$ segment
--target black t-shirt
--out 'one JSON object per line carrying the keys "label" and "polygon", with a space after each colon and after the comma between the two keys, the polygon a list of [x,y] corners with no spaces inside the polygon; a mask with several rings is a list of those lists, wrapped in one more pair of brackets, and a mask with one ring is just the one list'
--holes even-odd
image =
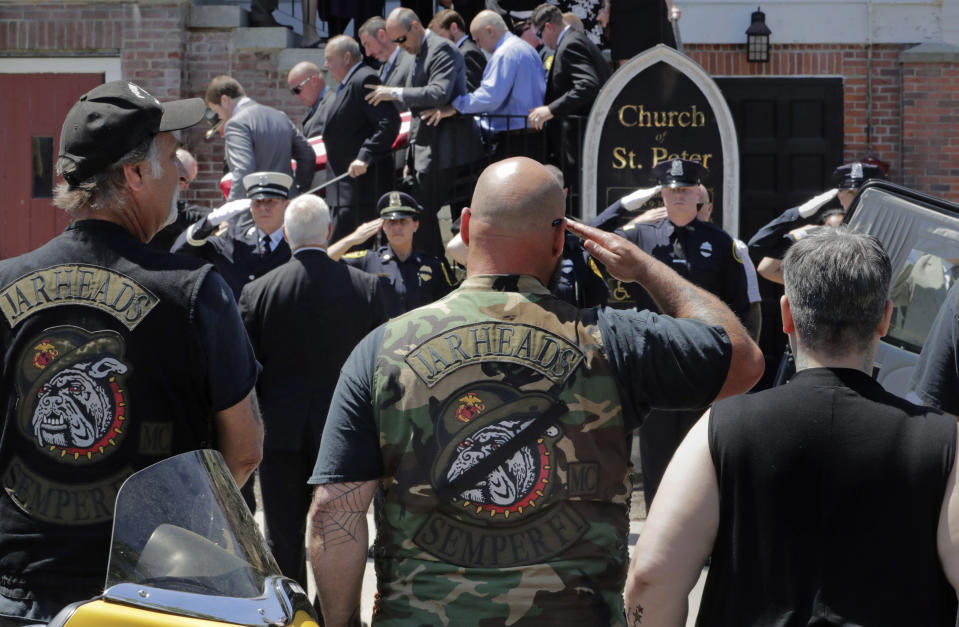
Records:
{"label": "black t-shirt", "polygon": [[[676,319],[646,311],[634,312],[604,308],[598,310],[598,323],[607,355],[619,385],[626,428],[631,430],[639,426],[650,408],[676,409],[707,406],[715,397],[725,381],[731,358],[731,345],[724,330],[689,319]],[[376,359],[386,327],[380,326],[364,338],[345,363],[335,390],[314,471],[308,483],[319,484],[374,480],[382,475],[379,440],[372,403],[373,381]]]}
{"label": "black t-shirt", "polygon": [[959,414],[959,356],[956,351],[959,344],[959,281],[952,286],[925,342],[913,376],[912,385],[917,395],[923,402],[952,414]]}

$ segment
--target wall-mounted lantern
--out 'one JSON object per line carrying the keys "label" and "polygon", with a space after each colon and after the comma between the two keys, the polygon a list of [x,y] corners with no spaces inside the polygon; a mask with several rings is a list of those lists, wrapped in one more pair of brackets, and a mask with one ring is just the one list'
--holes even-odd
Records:
{"label": "wall-mounted lantern", "polygon": [[769,37],[771,31],[765,22],[765,15],[757,6],[757,11],[752,13],[751,24],[746,31],[747,39],[747,60],[750,62],[769,62]]}

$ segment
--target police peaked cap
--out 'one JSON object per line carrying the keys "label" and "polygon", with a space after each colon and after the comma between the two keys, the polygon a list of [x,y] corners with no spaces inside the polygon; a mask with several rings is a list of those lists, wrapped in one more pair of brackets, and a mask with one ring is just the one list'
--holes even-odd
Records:
{"label": "police peaked cap", "polygon": [[422,209],[415,199],[407,193],[396,191],[392,191],[381,196],[377,203],[376,207],[377,211],[381,218],[389,220],[410,217],[419,219]]}
{"label": "police peaked cap", "polygon": [[200,97],[162,103],[142,88],[128,81],[112,81],[96,87],[80,97],[67,114],[61,130],[59,157],[71,161],[76,167],[62,174],[67,182],[74,187],[101,173],[129,152],[153,138],[156,134],[188,128],[202,120],[207,106]]}
{"label": "police peaked cap", "polygon": [[242,181],[245,189],[247,198],[252,199],[277,198],[288,198],[293,181],[292,177],[284,173],[276,172],[255,172],[243,177]]}
{"label": "police peaked cap", "polygon": [[661,186],[669,188],[688,187],[699,185],[709,172],[700,162],[677,158],[661,162],[652,169],[652,173]]}
{"label": "police peaked cap", "polygon": [[866,163],[854,162],[837,167],[832,174],[832,181],[839,189],[857,189],[862,186],[865,181],[873,178],[884,179],[885,177],[883,170],[878,166]]}

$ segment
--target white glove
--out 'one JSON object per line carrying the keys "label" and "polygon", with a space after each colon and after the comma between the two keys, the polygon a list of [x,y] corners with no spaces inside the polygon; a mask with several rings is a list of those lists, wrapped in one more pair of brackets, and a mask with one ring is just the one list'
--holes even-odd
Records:
{"label": "white glove", "polygon": [[647,201],[653,197],[661,191],[661,185],[650,188],[639,189],[623,197],[621,200],[623,207],[628,210],[634,210],[639,208]]}
{"label": "white glove", "polygon": [[207,215],[206,220],[210,225],[215,226],[238,215],[251,207],[251,200],[247,198],[243,198],[227,202]]}
{"label": "white glove", "polygon": [[809,218],[825,204],[837,196],[838,192],[838,188],[834,188],[812,198],[798,207],[798,213],[803,218]]}

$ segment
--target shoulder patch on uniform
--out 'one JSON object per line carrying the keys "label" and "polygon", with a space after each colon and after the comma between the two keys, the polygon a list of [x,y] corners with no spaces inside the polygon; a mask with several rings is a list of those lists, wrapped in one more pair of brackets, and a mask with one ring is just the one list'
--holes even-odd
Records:
{"label": "shoulder patch on uniform", "polygon": [[369,251],[367,250],[361,250],[357,251],[354,251],[346,253],[342,256],[343,258],[356,259],[362,258],[366,256]]}
{"label": "shoulder patch on uniform", "polygon": [[158,297],[130,277],[102,267],[76,264],[66,264],[35,271],[21,277],[0,290],[0,310],[12,328],[34,313],[50,308],[69,305],[78,305],[96,308],[114,317],[132,330],[146,317],[159,301]]}

